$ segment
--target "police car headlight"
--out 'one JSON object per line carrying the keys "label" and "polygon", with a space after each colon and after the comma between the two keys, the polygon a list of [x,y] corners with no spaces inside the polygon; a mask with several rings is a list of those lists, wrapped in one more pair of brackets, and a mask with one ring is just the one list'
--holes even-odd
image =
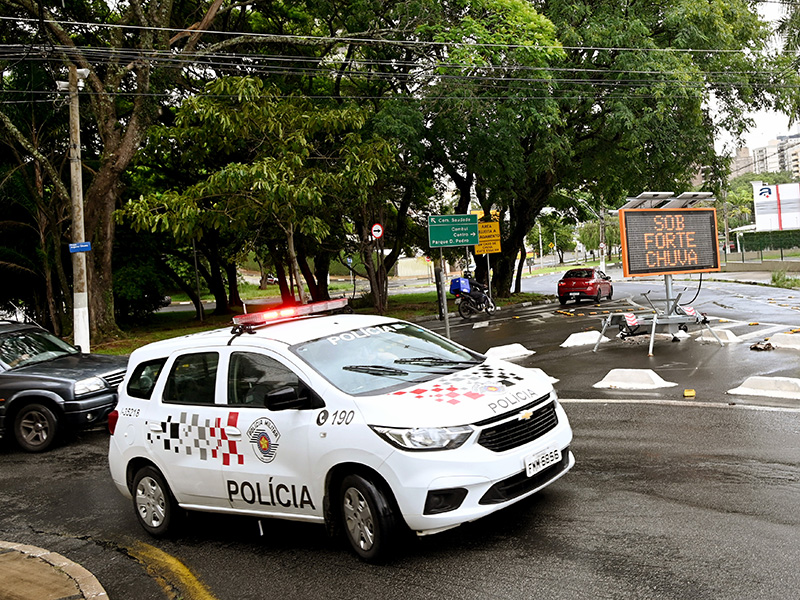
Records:
{"label": "police car headlight", "polygon": [[83,395],[102,390],[106,388],[104,381],[98,377],[91,377],[76,382],[74,385],[74,392],[75,396]]}
{"label": "police car headlight", "polygon": [[470,426],[460,426],[436,428],[396,428],[372,426],[373,430],[385,440],[394,446],[406,450],[418,451],[431,450],[446,450],[458,448],[469,438],[473,431]]}

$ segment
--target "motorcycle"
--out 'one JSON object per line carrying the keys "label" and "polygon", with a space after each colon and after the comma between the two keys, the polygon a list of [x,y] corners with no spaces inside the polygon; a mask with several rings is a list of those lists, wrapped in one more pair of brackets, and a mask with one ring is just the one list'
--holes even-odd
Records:
{"label": "motorcycle", "polygon": [[496,304],[481,285],[476,282],[472,281],[467,277],[454,278],[451,282],[450,293],[454,295],[459,314],[463,319],[468,320],[475,315],[481,312],[486,312],[486,314],[491,316],[496,310]]}

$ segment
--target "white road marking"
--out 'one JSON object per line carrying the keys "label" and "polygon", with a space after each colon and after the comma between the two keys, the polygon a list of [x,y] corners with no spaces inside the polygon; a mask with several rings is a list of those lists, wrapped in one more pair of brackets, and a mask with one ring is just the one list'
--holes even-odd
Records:
{"label": "white road marking", "polygon": [[599,398],[571,399],[559,397],[558,402],[566,404],[646,404],[652,405],[689,407],[727,409],[740,409],[773,412],[777,412],[800,413],[800,407],[795,408],[791,407],[776,407],[742,404],[732,401],[730,403],[718,402],[706,402],[671,400],[643,399],[627,398],[619,399]]}

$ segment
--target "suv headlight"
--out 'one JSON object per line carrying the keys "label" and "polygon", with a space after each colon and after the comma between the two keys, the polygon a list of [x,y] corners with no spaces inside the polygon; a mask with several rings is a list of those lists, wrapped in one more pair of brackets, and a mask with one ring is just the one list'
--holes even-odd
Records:
{"label": "suv headlight", "polygon": [[105,382],[100,377],[91,377],[76,382],[74,385],[74,392],[75,396],[83,395],[102,390],[106,388]]}
{"label": "suv headlight", "polygon": [[446,450],[458,448],[469,438],[473,431],[470,426],[407,428],[398,428],[375,426],[370,426],[378,435],[394,446],[404,450],[420,451],[431,450]]}

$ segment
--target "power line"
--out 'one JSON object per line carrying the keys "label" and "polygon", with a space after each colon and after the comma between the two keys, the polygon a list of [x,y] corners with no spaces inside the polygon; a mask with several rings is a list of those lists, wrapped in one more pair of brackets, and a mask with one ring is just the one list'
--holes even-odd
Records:
{"label": "power line", "polygon": [[512,44],[465,42],[441,42],[421,40],[396,40],[384,38],[317,36],[290,34],[273,34],[229,31],[157,27],[116,23],[92,23],[88,22],[48,19],[23,18],[0,16],[0,20],[9,20],[20,23],[34,23],[38,26],[40,22],[62,26],[88,27],[169,33],[212,34],[210,35],[250,38],[265,41],[288,41],[322,43],[346,43],[359,45],[370,44],[393,46],[462,47],[509,49],[599,51],[628,52],[723,54],[750,53],[751,49],[730,49],[654,48],[603,46],[577,46]]}

